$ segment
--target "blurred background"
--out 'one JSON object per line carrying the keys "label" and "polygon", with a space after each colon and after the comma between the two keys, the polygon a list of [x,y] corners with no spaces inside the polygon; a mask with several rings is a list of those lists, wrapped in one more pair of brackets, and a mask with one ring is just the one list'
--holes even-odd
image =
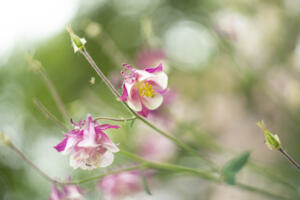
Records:
{"label": "blurred background", "polygon": [[[104,84],[97,76],[82,55],[74,53],[64,25],[71,24],[74,31],[87,40],[87,49],[96,62],[119,89],[122,82],[120,71],[124,62],[139,68],[153,67],[162,62],[165,70],[168,74],[170,91],[165,98],[165,102],[158,111],[151,113],[150,118],[152,122],[200,151],[203,156],[222,166],[230,159],[246,151],[251,151],[251,163],[255,163],[265,170],[259,170],[250,164],[239,173],[237,179],[241,182],[256,186],[278,194],[290,195],[291,191],[286,187],[267,177],[266,172],[278,175],[298,188],[300,184],[300,173],[278,153],[267,148],[264,143],[264,136],[255,123],[263,118],[271,131],[279,135],[284,147],[296,160],[300,161],[300,38],[300,2],[296,0],[245,0],[241,1],[195,0],[180,1],[176,0],[63,0],[31,0],[23,1],[11,0],[0,3],[0,129],[38,166],[50,176],[65,179],[72,177],[76,180],[103,172],[110,169],[99,169],[89,172],[74,170],[69,166],[68,156],[63,156],[55,151],[53,147],[63,138],[62,130],[46,117],[32,100],[37,99],[62,122],[69,126],[68,121],[60,111],[40,75],[30,68],[24,56],[28,53],[41,62],[43,68],[55,86],[69,114],[74,120],[85,119],[87,113],[97,116],[130,117],[129,113],[117,102]],[[213,184],[197,177],[180,174],[157,173],[148,180],[153,196],[147,195],[144,190],[128,191],[116,198],[123,199],[196,199],[212,200],[251,199],[264,200],[269,198],[243,191],[231,186]],[[132,126],[127,123],[114,123],[122,126],[121,131],[113,131],[109,134],[119,147],[156,161],[171,162],[192,167],[203,168],[202,163],[197,158],[189,156],[177,149],[173,144],[161,137],[138,121]],[[2,144],[0,150],[0,200],[48,199],[51,189],[51,184],[33,170],[12,151]],[[82,185],[88,199],[110,199],[94,182]],[[129,165],[130,161],[116,154],[116,159],[111,169]]]}

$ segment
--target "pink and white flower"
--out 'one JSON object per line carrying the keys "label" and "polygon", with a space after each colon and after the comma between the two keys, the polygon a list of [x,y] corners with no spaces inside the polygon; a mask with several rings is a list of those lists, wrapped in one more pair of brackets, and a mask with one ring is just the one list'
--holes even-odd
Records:
{"label": "pink and white flower", "polygon": [[113,163],[114,157],[114,153],[119,151],[118,147],[117,147],[103,131],[112,128],[117,129],[120,127],[116,125],[104,124],[100,125],[95,121],[93,120],[91,115],[88,115],[87,122],[81,120],[77,123],[72,122],[74,127],[74,129],[65,134],[65,138],[57,145],[54,148],[59,152],[63,154],[67,154],[72,152],[70,159],[70,165],[75,169],[80,168],[86,170],[91,170],[100,167],[106,167]]}
{"label": "pink and white flower", "polygon": [[120,198],[121,197],[137,192],[142,189],[141,186],[141,175],[139,171],[134,170],[134,171],[123,172],[116,174],[107,176],[102,179],[98,182],[98,186],[101,191],[102,192],[110,199]]}
{"label": "pink and white flower", "polygon": [[147,117],[149,110],[154,110],[158,108],[163,102],[163,94],[167,92],[168,76],[163,72],[163,68],[161,64],[154,68],[147,68],[144,70],[133,69],[130,65],[124,64],[125,70],[121,71],[124,78],[123,89],[123,93],[121,97],[120,96],[121,101],[126,101],[129,107],[143,116]]}
{"label": "pink and white flower", "polygon": [[79,187],[75,185],[67,185],[62,187],[62,190],[59,190],[56,185],[57,184],[53,184],[52,189],[49,200],[85,200],[85,198],[83,196],[83,192],[80,187]]}

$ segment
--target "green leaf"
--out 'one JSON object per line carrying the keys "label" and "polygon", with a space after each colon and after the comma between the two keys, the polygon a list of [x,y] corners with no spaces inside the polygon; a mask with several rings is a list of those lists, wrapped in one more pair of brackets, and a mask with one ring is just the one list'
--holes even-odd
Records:
{"label": "green leaf", "polygon": [[235,184],[235,177],[238,172],[244,167],[248,160],[250,155],[250,152],[246,152],[244,153],[243,153],[237,157],[234,158],[225,164],[225,165],[221,171],[221,175],[226,183],[233,185]]}
{"label": "green leaf", "polygon": [[150,190],[149,186],[147,182],[147,179],[146,178],[144,169],[141,169],[141,173],[142,183],[144,189],[148,195],[152,195],[152,194]]}
{"label": "green leaf", "polygon": [[134,119],[130,121],[129,127],[132,128],[134,124],[135,120],[136,119]]}

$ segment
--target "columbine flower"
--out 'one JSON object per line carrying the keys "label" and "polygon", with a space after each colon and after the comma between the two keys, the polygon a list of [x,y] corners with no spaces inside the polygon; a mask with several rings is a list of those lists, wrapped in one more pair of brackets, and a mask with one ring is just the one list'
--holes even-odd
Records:
{"label": "columbine flower", "polygon": [[78,168],[90,170],[100,167],[105,167],[109,165],[113,162],[114,157],[113,153],[119,151],[118,147],[117,147],[103,131],[112,128],[116,129],[120,127],[115,125],[104,124],[100,125],[92,119],[91,115],[88,115],[87,121],[79,121],[79,123],[73,123],[74,129],[65,135],[65,137],[59,144],[54,147],[57,151],[66,154],[72,152],[70,159],[70,164],[73,168],[77,169]]}
{"label": "columbine flower", "polygon": [[101,191],[102,192],[110,199],[112,199],[128,195],[137,192],[142,189],[141,188],[141,175],[139,171],[134,170],[134,171],[123,172],[116,174],[107,176],[102,179],[98,182],[98,186]]}
{"label": "columbine flower", "polygon": [[158,108],[162,104],[163,100],[163,95],[167,90],[168,78],[166,74],[162,70],[162,66],[161,64],[154,68],[147,68],[144,70],[133,69],[130,65],[124,64],[125,70],[121,72],[124,78],[123,89],[123,93],[121,97],[120,96],[121,101],[126,101],[129,107],[134,110],[138,112],[141,116],[147,117],[149,110],[154,110]]}
{"label": "columbine flower", "polygon": [[80,187],[74,185],[64,186],[63,186],[62,190],[59,190],[55,184],[53,184],[51,194],[49,200],[85,200],[82,193],[83,193]]}

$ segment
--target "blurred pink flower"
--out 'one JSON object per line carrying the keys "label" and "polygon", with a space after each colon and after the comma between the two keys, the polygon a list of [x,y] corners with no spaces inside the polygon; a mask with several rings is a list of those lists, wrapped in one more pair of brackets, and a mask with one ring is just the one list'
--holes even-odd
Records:
{"label": "blurred pink flower", "polygon": [[76,186],[77,185],[73,185],[63,186],[63,187],[61,191],[57,188],[56,184],[53,184],[52,189],[49,200],[85,200],[84,196],[83,198],[83,193],[80,187]]}
{"label": "blurred pink flower", "polygon": [[153,133],[149,133],[145,132],[147,133],[142,133],[142,134],[138,139],[138,154],[147,160],[160,162],[164,162],[168,161],[175,155],[176,151],[176,146],[169,140],[163,136]]}
{"label": "blurred pink flower", "polygon": [[138,67],[143,68],[154,66],[162,62],[166,59],[166,55],[165,54],[162,50],[158,49],[145,48],[138,52],[137,56],[136,57],[136,63]]}
{"label": "blurred pink flower", "polygon": [[163,94],[167,92],[168,77],[162,70],[162,66],[161,64],[154,68],[147,68],[144,70],[133,69],[130,65],[124,64],[125,70],[121,71],[124,78],[123,89],[123,93],[120,99],[127,102],[128,106],[132,109],[138,112],[141,116],[147,117],[150,110],[154,110],[158,108],[163,102]]}
{"label": "blurred pink flower", "polygon": [[113,199],[119,197],[128,195],[137,192],[142,189],[141,188],[141,175],[139,171],[134,170],[134,171],[123,172],[116,174],[107,176],[102,179],[98,182],[98,186],[101,191],[107,196]]}
{"label": "blurred pink flower", "polygon": [[112,164],[114,157],[113,153],[120,151],[118,148],[103,131],[112,128],[116,129],[120,126],[105,124],[100,125],[95,121],[93,120],[91,115],[88,115],[87,122],[81,120],[77,123],[72,122],[74,127],[74,129],[65,134],[65,138],[57,145],[54,148],[59,152],[66,154],[70,153],[72,150],[72,154],[70,158],[70,164],[73,168],[77,169],[78,167],[85,170],[91,170],[100,167],[105,167]]}

